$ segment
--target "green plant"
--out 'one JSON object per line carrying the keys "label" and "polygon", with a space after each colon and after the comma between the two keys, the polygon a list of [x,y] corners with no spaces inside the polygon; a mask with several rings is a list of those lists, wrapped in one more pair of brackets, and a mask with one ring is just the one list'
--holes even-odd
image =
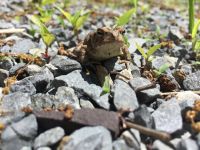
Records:
{"label": "green plant", "polygon": [[116,23],[114,24],[118,27],[119,26],[123,26],[127,24],[131,18],[134,13],[136,13],[136,8],[133,8],[125,12],[119,17],[116,18]]}
{"label": "green plant", "polygon": [[57,0],[42,0],[41,3],[42,6],[54,4],[56,1]]}
{"label": "green plant", "polygon": [[197,34],[199,26],[200,26],[200,18],[194,25],[192,32],[192,49],[196,54],[196,60],[199,61],[200,60],[199,55],[200,57],[200,40]]}
{"label": "green plant", "polygon": [[39,19],[43,22],[41,23],[45,23],[44,24],[50,21],[52,17],[52,15],[54,11],[53,9],[48,10],[41,8],[43,7],[38,6],[37,8],[40,14],[38,17],[39,17]]}
{"label": "green plant", "polygon": [[189,2],[189,31],[191,34],[194,26],[194,4],[195,0],[188,0]]}
{"label": "green plant", "polygon": [[46,46],[45,55],[47,58],[48,56],[48,47],[52,44],[55,39],[55,36],[51,33],[50,32],[47,27],[43,24],[37,15],[34,15],[30,18],[32,22],[40,28],[39,32],[40,32],[42,38]]}
{"label": "green plant", "polygon": [[169,67],[169,64],[166,63],[166,64],[161,65],[158,70],[153,70],[155,74],[157,77],[161,75],[166,72],[166,71]]}
{"label": "green plant", "polygon": [[145,51],[141,46],[136,43],[136,46],[138,50],[141,54],[145,60],[147,64],[150,60],[151,62],[150,56],[151,56],[160,48],[162,47],[160,46],[163,46],[167,43],[162,42],[162,43],[155,45],[151,47],[146,51],[148,52],[145,52]]}
{"label": "green plant", "polygon": [[137,12],[137,8],[138,0],[129,0],[129,3],[135,7],[136,9]]}
{"label": "green plant", "polygon": [[73,28],[74,33],[77,37],[78,39],[78,32],[79,30],[83,25],[89,16],[90,15],[90,11],[86,11],[82,10],[77,11],[74,15],[70,14],[69,12],[65,11],[61,8],[57,6],[56,7],[66,18],[72,26]]}
{"label": "green plant", "polygon": [[107,93],[110,93],[110,82],[111,78],[110,75],[106,75],[108,76],[105,76],[105,79],[103,84],[102,91],[101,95],[103,95]]}

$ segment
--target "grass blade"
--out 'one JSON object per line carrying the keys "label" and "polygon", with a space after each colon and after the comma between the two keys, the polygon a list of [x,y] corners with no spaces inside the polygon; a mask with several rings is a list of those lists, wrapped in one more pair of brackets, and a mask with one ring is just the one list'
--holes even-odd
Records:
{"label": "grass blade", "polygon": [[126,12],[122,14],[122,17],[121,15],[118,19],[117,17],[116,25],[118,26],[122,26],[128,23],[132,15],[132,14],[136,12],[136,10],[137,9],[133,8],[131,9]]}
{"label": "grass blade", "polygon": [[137,43],[136,42],[136,46],[138,50],[145,59],[147,59],[148,58],[143,48]]}

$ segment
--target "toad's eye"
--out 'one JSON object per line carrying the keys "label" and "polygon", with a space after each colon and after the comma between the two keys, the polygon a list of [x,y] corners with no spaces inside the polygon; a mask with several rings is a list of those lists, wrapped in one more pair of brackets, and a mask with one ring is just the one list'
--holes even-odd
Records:
{"label": "toad's eye", "polygon": [[125,30],[121,30],[120,32],[121,34],[125,34]]}
{"label": "toad's eye", "polygon": [[103,31],[99,29],[98,28],[97,33],[98,35],[103,36],[104,35],[104,31]]}

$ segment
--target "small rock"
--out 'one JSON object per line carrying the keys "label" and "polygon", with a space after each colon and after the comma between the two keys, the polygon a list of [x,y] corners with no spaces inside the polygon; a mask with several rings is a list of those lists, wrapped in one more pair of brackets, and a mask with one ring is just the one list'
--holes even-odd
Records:
{"label": "small rock", "polygon": [[46,67],[53,73],[54,77],[60,76],[60,73],[58,68],[51,64],[45,64],[45,68]]}
{"label": "small rock", "polygon": [[139,105],[137,99],[136,95],[135,93],[129,85],[123,81],[117,79],[114,83],[114,87],[112,88],[112,92],[114,100],[113,99],[114,103],[114,104],[118,111],[119,110],[121,109],[126,110],[133,110],[137,109]]}
{"label": "small rock", "polygon": [[94,84],[90,84],[87,82],[86,82],[81,73],[79,70],[75,70],[70,73],[69,74],[56,77],[52,83],[52,86],[56,88],[60,87],[61,86],[67,86],[72,88],[81,95],[84,95],[90,97],[92,99],[97,99],[100,95],[102,93],[102,89],[101,87]]}
{"label": "small rock", "polygon": [[11,59],[7,57],[5,57],[5,58],[0,60],[0,69],[4,69],[9,71],[13,66],[13,63]]}
{"label": "small rock", "polygon": [[104,66],[107,68],[108,72],[115,71],[123,71],[121,70],[126,69],[126,65],[124,63],[120,63],[117,57],[114,57],[110,59],[104,61]]}
{"label": "small rock", "polygon": [[162,65],[167,64],[166,59],[165,61],[164,57],[161,57],[157,56],[151,61],[151,65],[153,69],[159,70],[159,69]]}
{"label": "small rock", "polygon": [[198,150],[199,149],[197,143],[193,140],[189,138],[187,139],[182,139],[177,148],[177,150]]}
{"label": "small rock", "polygon": [[2,142],[1,149],[4,150],[12,150],[16,149],[16,150],[20,149],[25,146],[31,146],[31,142],[26,140],[20,139],[13,129],[9,126],[3,131],[3,132],[1,136]]}
{"label": "small rock", "polygon": [[139,108],[134,111],[134,118],[135,122],[139,124],[148,128],[153,128],[154,126],[154,122],[152,117],[149,111],[148,112],[148,108],[144,105],[141,105]]}
{"label": "small rock", "polygon": [[10,75],[15,75],[18,70],[22,68],[27,64],[24,63],[19,63],[15,65],[9,70]]}
{"label": "small rock", "polygon": [[81,108],[87,108],[94,109],[95,108],[93,104],[88,100],[80,99],[80,104]]}
{"label": "small rock", "polygon": [[56,93],[55,96],[56,101],[57,99],[58,104],[64,107],[68,105],[70,105],[74,107],[76,109],[80,109],[79,100],[77,96],[76,96],[74,91],[73,89],[69,87],[62,86],[58,88]]}
{"label": "small rock", "polygon": [[27,93],[31,95],[36,94],[36,90],[34,86],[30,81],[25,78],[25,79],[18,81],[11,85],[10,90],[10,91],[14,93],[15,92],[19,91],[25,93]]}
{"label": "small rock", "polygon": [[9,72],[7,70],[1,69],[0,70],[0,87],[4,87],[5,83],[4,85],[4,80],[9,76]]}
{"label": "small rock", "polygon": [[50,129],[42,133],[38,136],[35,139],[34,144],[34,148],[36,149],[40,147],[49,146],[51,146],[55,144],[59,141],[61,140],[65,133],[63,129],[60,127],[56,127],[51,129]]}
{"label": "small rock", "polygon": [[52,81],[53,81],[54,77],[53,75],[48,68],[43,69],[41,72],[40,72],[32,76],[27,77],[24,79],[27,79],[32,82],[33,85],[35,86],[36,90],[38,93],[43,92],[45,91],[48,84]]}
{"label": "small rock", "polygon": [[187,75],[191,74],[192,72],[192,65],[188,64],[184,65],[181,66],[181,71],[182,71]]}
{"label": "small rock", "polygon": [[4,45],[6,46],[0,47],[0,52],[5,53],[7,53],[11,51],[11,47],[8,45]]}
{"label": "small rock", "polygon": [[181,92],[178,92],[175,97],[173,97],[170,99],[168,100],[176,99],[180,106],[182,110],[186,108],[187,107],[193,107],[193,105],[196,100],[200,100],[200,96],[196,94],[191,91],[185,91]]}
{"label": "small rock", "polygon": [[107,94],[109,93],[105,94],[99,97],[98,99],[94,100],[99,106],[107,110],[111,109],[110,108],[109,98],[109,94]]}
{"label": "small rock", "polygon": [[200,71],[196,71],[198,72],[195,72],[191,74],[186,76],[185,80],[183,81],[183,85],[185,89],[185,90],[189,90],[196,91],[200,90]]}
{"label": "small rock", "polygon": [[30,140],[28,139],[32,139],[37,135],[38,125],[36,119],[36,117],[35,116],[31,114],[31,115],[28,116],[24,118],[18,122],[12,124],[11,126],[14,131],[20,136],[24,138]]}
{"label": "small rock", "polygon": [[4,20],[0,20],[0,29],[3,29],[14,28],[14,25],[13,24],[9,22],[5,22]]}
{"label": "small rock", "polygon": [[184,38],[184,37],[180,31],[179,32],[179,28],[171,27],[168,34],[169,38],[174,41],[180,40]]}
{"label": "small rock", "polygon": [[21,150],[32,150],[32,148],[27,146],[25,146],[20,149]]}
{"label": "small rock", "polygon": [[25,68],[25,69],[30,76],[32,76],[42,71],[42,68],[40,66],[33,64],[29,65]]}
{"label": "small rock", "polygon": [[36,150],[51,150],[51,148],[49,147],[41,147]]}
{"label": "small rock", "polygon": [[113,142],[113,150],[136,150],[133,148],[128,146],[128,145],[124,139],[119,138],[118,140],[117,138],[117,140]]}
{"label": "small rock", "polygon": [[[157,88],[150,88],[152,89],[148,89],[137,92],[137,96],[141,103],[147,103],[152,101],[159,97],[160,93],[160,90]],[[141,77],[138,77],[131,79],[129,82],[132,88],[135,90],[144,86],[150,85],[151,83],[148,79]]]}
{"label": "small rock", "polygon": [[54,95],[50,95],[39,93],[34,95],[31,97],[32,104],[31,104],[34,109],[42,110],[44,108],[52,108],[54,105],[55,101],[55,97]]}
{"label": "small rock", "polygon": [[81,67],[80,63],[76,61],[65,56],[57,55],[50,61],[50,65],[51,64],[58,68],[61,75],[64,74],[66,74],[72,71],[76,70],[81,69]]}
{"label": "small rock", "polygon": [[14,111],[15,110],[20,110],[24,107],[29,106],[31,103],[31,99],[29,95],[30,94],[19,92],[14,92],[16,93],[12,93],[8,95],[5,95],[2,99],[2,103],[0,107],[3,109],[8,110]]}
{"label": "small rock", "polygon": [[131,75],[132,73],[133,78],[138,77],[142,76],[141,75],[139,67],[138,67],[134,65],[130,65]]}
{"label": "small rock", "polygon": [[11,51],[15,53],[28,53],[30,49],[31,49],[36,47],[36,44],[29,39],[23,39],[16,41],[16,42],[13,46]]}
{"label": "small rock", "polygon": [[173,100],[169,101],[168,101],[160,105],[158,109],[154,111],[152,115],[154,119],[155,123],[155,129],[171,133],[175,132],[177,130],[182,128],[183,121],[182,123],[181,109],[179,105],[176,101],[171,101]]}
{"label": "small rock", "polygon": [[131,147],[134,148],[136,150],[140,150],[140,144],[141,140],[140,136],[139,131],[134,129],[130,129],[129,131],[124,131],[121,136],[126,142],[130,148]]}
{"label": "small rock", "polygon": [[159,140],[155,140],[153,143],[153,144],[152,148],[158,150],[172,150],[174,149],[170,147],[161,141]]}
{"label": "small rock", "polygon": [[69,140],[65,143],[62,144],[64,145],[59,145],[65,150],[87,150],[85,149],[92,150],[112,150],[112,140],[110,132],[105,128],[100,126],[95,126],[97,127],[84,127],[78,130],[77,130],[69,136]]}
{"label": "small rock", "polygon": [[141,61],[142,57],[142,56],[136,53],[134,53],[133,56],[133,61],[136,65],[137,67],[141,67],[142,65]]}
{"label": "small rock", "polygon": [[8,141],[12,139],[17,137],[17,133],[15,132],[13,128],[10,127],[12,126],[7,126],[3,132],[2,133],[1,138],[3,142]]}
{"label": "small rock", "polygon": [[8,113],[7,115],[1,116],[0,117],[0,122],[4,124],[5,125],[11,124],[12,122],[16,122],[21,120],[25,115],[25,113],[20,110],[21,111],[15,111],[12,113]]}

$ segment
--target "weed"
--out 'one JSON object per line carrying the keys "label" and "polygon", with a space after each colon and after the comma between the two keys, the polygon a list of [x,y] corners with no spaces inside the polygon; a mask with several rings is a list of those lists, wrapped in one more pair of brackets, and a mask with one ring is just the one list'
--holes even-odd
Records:
{"label": "weed", "polygon": [[90,11],[80,10],[78,11],[73,15],[66,11],[65,11],[61,8],[57,6],[56,7],[66,18],[72,26],[73,28],[74,33],[77,37],[77,39],[79,39],[78,34],[79,29],[81,28],[89,16],[90,15]]}
{"label": "weed", "polygon": [[47,27],[43,24],[37,15],[33,15],[31,18],[31,21],[40,28],[40,31],[39,31],[46,46],[45,55],[44,55],[47,59],[48,57],[48,47],[52,44],[55,39],[55,36],[51,33],[50,32]]}

